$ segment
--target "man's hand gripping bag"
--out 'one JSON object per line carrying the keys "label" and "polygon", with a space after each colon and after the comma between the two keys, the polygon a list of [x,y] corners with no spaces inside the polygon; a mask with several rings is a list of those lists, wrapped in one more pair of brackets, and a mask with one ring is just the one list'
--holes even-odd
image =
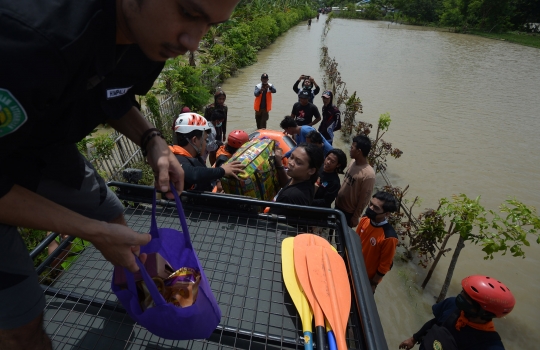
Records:
{"label": "man's hand gripping bag", "polygon": [[182,206],[174,187],[171,183],[171,188],[174,195],[182,230],[181,232],[170,228],[158,228],[156,220],[156,200],[154,192],[150,233],[152,237],[151,241],[141,248],[141,253],[158,253],[176,269],[183,267],[190,267],[199,270],[201,277],[199,285],[197,298],[193,305],[182,308],[166,302],[140,260],[136,257],[137,264],[141,270],[141,274],[155,305],[143,311],[140,305],[133,273],[125,269],[126,278],[128,283],[128,289],[121,289],[112,282],[112,289],[130,316],[138,323],[154,334],[163,338],[174,340],[183,340],[208,338],[219,324],[221,313],[199,260],[193,248]]}

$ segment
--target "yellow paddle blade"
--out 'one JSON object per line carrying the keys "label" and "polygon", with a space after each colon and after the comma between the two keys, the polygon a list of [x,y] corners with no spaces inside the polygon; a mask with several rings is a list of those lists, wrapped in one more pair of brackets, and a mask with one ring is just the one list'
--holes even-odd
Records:
{"label": "yellow paddle blade", "polygon": [[282,250],[281,254],[282,258],[282,273],[286,288],[300,316],[302,323],[303,331],[307,331],[312,332],[312,325],[313,313],[308,301],[301,288],[301,286],[297,278],[295,271],[293,245],[294,247],[294,237],[290,237],[283,240],[282,245]]}

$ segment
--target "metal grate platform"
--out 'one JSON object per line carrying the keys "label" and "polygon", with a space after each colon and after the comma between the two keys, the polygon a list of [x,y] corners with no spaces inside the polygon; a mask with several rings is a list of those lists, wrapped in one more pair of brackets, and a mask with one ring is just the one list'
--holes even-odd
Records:
{"label": "metal grate platform", "polygon": [[[281,270],[281,243],[283,239],[306,231],[306,226],[281,217],[277,219],[244,210],[238,212],[229,204],[224,207],[192,206],[184,205],[193,245],[203,266],[222,312],[220,325],[209,339],[186,341],[169,341],[153,335],[135,323],[125,312],[110,289],[112,265],[91,245],[76,253],[77,257],[66,270],[59,268],[47,268],[41,275],[42,284],[47,300],[45,315],[45,327],[52,340],[55,349],[298,349],[304,348],[300,319],[283,282]],[[350,349],[376,348],[366,346],[365,334],[358,305],[357,294],[352,288],[353,304],[347,330],[347,341]],[[140,232],[148,232],[150,225],[151,206],[147,204],[138,204],[125,210],[124,214],[129,226]],[[158,227],[180,228],[175,208],[168,206],[157,206]],[[320,220],[317,225],[335,228],[336,235],[330,237],[341,255],[346,258],[342,233],[335,222]],[[75,251],[76,240],[68,249]],[[62,249],[62,244],[56,253]]]}

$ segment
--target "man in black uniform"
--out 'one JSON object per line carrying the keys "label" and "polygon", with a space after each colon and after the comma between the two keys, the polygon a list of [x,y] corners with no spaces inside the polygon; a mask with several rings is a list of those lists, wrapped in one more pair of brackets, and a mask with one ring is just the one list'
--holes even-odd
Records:
{"label": "man in black uniform", "polygon": [[146,0],[88,0],[74,1],[0,0],[0,51],[2,55],[0,72],[0,349],[50,349],[52,344],[42,328],[42,313],[45,301],[25,245],[17,232],[17,226],[53,231],[78,237],[93,243],[110,262],[138,271],[133,254],[151,238],[148,234],[139,234],[125,226],[121,204],[92,167],[77,151],[75,144],[101,123],[106,122],[141,146],[156,176],[156,187],[168,193],[170,180],[178,190],[183,190],[183,170],[156,128],[147,121],[133,105],[134,94],[145,94],[161,70],[165,60],[197,49],[200,40],[210,26],[227,20],[239,0],[190,0],[153,2]]}
{"label": "man in black uniform", "polygon": [[[309,102],[310,93],[306,90],[302,90],[298,93],[299,101],[294,104],[291,113],[291,117],[295,118],[296,121],[299,126],[303,126],[305,125],[312,126],[317,124],[321,119],[321,117],[317,107],[313,104]],[[312,119],[315,115],[315,120]]]}

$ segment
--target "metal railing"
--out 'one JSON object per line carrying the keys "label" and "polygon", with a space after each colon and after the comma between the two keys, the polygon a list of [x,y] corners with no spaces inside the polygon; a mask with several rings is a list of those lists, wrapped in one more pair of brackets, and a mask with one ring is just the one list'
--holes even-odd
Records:
{"label": "metal railing", "polygon": [[[110,136],[113,140],[115,145],[110,155],[104,158],[96,158],[90,155],[89,159],[106,181],[122,181],[121,173],[123,169],[131,167],[135,163],[143,161],[144,157],[138,145],[133,142],[124,135],[114,130]],[[165,133],[170,132],[171,128],[170,121],[181,112],[182,104],[177,94],[164,96],[160,100],[160,104],[159,108],[160,114],[158,118],[152,114],[148,108],[142,109],[143,116]]]}

